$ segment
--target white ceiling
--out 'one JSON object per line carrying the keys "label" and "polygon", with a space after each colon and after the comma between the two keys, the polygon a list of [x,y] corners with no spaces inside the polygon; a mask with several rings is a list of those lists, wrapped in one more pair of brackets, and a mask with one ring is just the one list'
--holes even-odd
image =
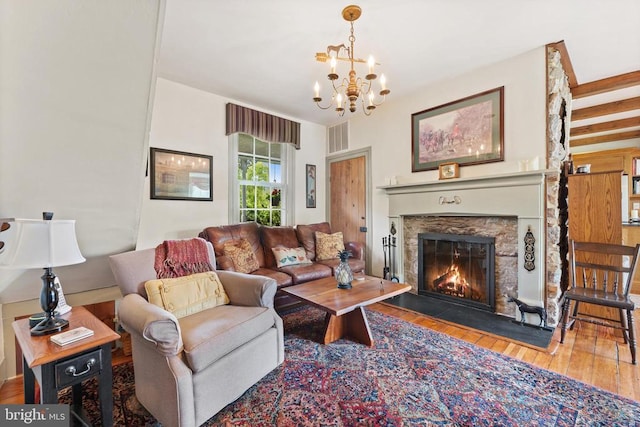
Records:
{"label": "white ceiling", "polygon": [[[392,97],[399,98],[417,88],[509,58],[547,44],[564,40],[579,83],[584,83],[640,69],[640,0],[363,0],[357,3],[362,9],[362,16],[355,23],[355,57],[366,58],[372,53],[380,64],[376,71],[386,74]],[[328,97],[327,65],[315,61],[315,53],[326,51],[327,45],[348,44],[349,26],[340,13],[350,0],[270,0],[167,0],[159,64],[159,76],[295,118],[323,124],[339,122],[332,110],[322,111],[312,102],[314,84],[317,79],[324,88],[324,98]]]}

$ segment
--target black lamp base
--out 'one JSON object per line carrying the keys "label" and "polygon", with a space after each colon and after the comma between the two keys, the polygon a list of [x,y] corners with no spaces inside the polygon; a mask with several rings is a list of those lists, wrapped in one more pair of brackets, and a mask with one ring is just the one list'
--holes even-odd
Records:
{"label": "black lamp base", "polygon": [[61,331],[69,326],[69,322],[67,320],[55,317],[48,317],[35,326],[31,330],[31,335],[36,336],[46,335]]}

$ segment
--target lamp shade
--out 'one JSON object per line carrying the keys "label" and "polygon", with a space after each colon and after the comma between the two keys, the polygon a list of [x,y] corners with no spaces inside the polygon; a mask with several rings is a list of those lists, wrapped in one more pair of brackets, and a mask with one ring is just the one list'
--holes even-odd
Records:
{"label": "lamp shade", "polygon": [[0,239],[5,243],[0,250],[0,268],[22,269],[55,267],[81,263],[85,261],[78,247],[75,230],[75,220],[43,220],[21,219],[0,219],[0,223],[10,224],[8,228],[0,233]]}

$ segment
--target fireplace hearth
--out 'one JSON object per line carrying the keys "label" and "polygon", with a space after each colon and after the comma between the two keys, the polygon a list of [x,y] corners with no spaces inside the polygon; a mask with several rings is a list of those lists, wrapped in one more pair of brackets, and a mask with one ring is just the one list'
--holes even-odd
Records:
{"label": "fireplace hearth", "polygon": [[443,233],[419,233],[418,238],[418,294],[437,298],[488,311],[495,312],[495,241],[494,237]]}

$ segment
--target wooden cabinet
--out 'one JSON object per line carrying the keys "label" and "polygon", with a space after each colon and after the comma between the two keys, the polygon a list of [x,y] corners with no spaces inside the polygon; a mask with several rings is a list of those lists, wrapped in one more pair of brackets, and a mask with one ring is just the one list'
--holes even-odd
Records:
{"label": "wooden cabinet", "polygon": [[622,203],[621,182],[622,172],[600,172],[594,173],[592,168],[592,173],[568,175],[568,210],[569,238],[573,240],[620,244],[622,240],[622,226],[621,215]]}
{"label": "wooden cabinet", "polygon": [[[622,225],[622,243],[630,246],[634,246],[640,242],[640,224],[635,224],[631,225]],[[640,294],[640,271],[638,271],[635,276],[632,284],[631,293],[636,294]]]}
{"label": "wooden cabinet", "polygon": [[[621,244],[622,240],[622,223],[621,219],[622,199],[621,189],[622,185],[622,172],[594,172],[592,163],[592,173],[568,175],[568,209],[569,239],[580,241]],[[581,312],[594,316],[600,316],[615,319],[618,315],[617,310],[584,303],[579,306]],[[590,262],[597,262],[598,258],[592,258]]]}
{"label": "wooden cabinet", "polygon": [[581,165],[590,164],[592,173],[612,171],[623,171],[628,177],[629,210],[634,209],[633,202],[640,204],[640,184],[634,185],[635,180],[640,182],[640,168],[635,167],[640,165],[640,149],[634,148],[625,148],[623,149],[618,149],[576,154],[572,155],[574,166],[574,170]]}

